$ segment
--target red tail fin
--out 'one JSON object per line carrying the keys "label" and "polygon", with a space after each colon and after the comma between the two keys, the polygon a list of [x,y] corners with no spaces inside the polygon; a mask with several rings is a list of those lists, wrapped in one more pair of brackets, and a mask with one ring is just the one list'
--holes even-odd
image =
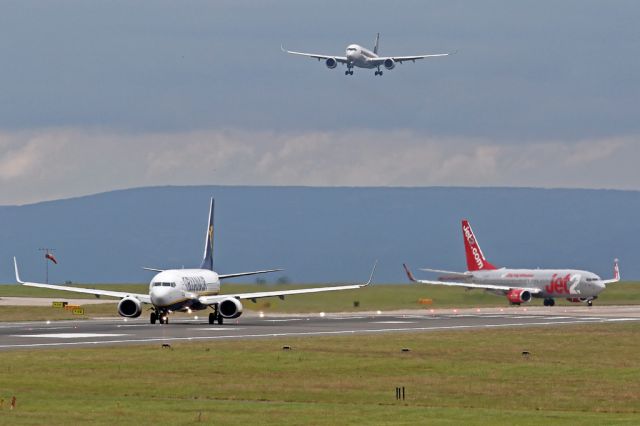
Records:
{"label": "red tail fin", "polygon": [[467,266],[469,271],[488,270],[498,269],[496,267],[486,260],[474,235],[468,220],[462,220],[462,229],[466,256]]}

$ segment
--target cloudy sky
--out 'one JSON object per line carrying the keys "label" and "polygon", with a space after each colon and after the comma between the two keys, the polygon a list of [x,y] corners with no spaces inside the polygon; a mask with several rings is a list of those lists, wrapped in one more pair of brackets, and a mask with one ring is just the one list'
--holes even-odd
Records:
{"label": "cloudy sky", "polygon": [[[640,189],[640,32],[637,28],[640,5],[637,1],[395,1],[103,1],[20,1],[3,1],[0,26],[0,204],[18,204],[145,185],[184,184],[222,184],[426,186],[430,185],[571,187]],[[381,53],[398,55],[458,51],[454,56],[398,66],[377,78],[371,70],[358,69],[348,78],[340,68],[330,70],[317,61],[286,55],[279,50],[282,43],[289,49],[343,55],[346,44],[354,42],[370,47],[378,30],[381,34]]]}

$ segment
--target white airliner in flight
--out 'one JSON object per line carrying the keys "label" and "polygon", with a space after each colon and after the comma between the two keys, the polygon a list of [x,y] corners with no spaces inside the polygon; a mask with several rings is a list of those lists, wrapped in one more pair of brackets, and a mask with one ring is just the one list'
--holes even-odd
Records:
{"label": "white airliner in flight", "polygon": [[168,314],[176,311],[187,312],[212,308],[213,312],[209,314],[209,323],[223,324],[224,319],[238,318],[243,312],[242,300],[250,300],[254,302],[259,298],[278,297],[282,299],[286,296],[292,295],[357,289],[365,287],[371,283],[375,269],[375,263],[368,281],[362,284],[263,292],[219,294],[221,285],[220,280],[277,271],[282,269],[275,269],[227,274],[218,274],[213,269],[213,247],[214,229],[213,225],[214,199],[212,198],[210,204],[209,218],[205,240],[204,258],[199,269],[169,269],[165,270],[144,268],[158,273],[150,281],[148,294],[143,294],[55,285],[21,281],[17,261],[14,256],[16,280],[26,286],[37,287],[103,296],[107,296],[121,299],[117,307],[120,316],[131,318],[140,317],[144,304],[151,304],[150,323],[168,323]]}
{"label": "white airliner in flight", "polygon": [[291,54],[304,56],[316,59],[319,61],[324,60],[326,65],[329,69],[333,69],[337,67],[338,63],[346,65],[347,69],[344,75],[353,75],[353,68],[356,67],[370,69],[376,68],[375,76],[382,76],[383,72],[380,67],[384,66],[388,70],[394,69],[396,64],[408,61],[414,62],[421,59],[448,56],[449,53],[406,56],[378,56],[380,34],[378,32],[373,52],[357,44],[351,44],[347,46],[345,56],[340,56],[316,54],[292,51],[287,50],[281,45],[282,51]]}
{"label": "white airliner in flight", "polygon": [[571,302],[585,302],[590,306],[607,285],[621,280],[617,258],[614,262],[614,279],[604,280],[597,275],[588,271],[569,269],[517,269],[497,268],[486,259],[475,237],[468,221],[463,219],[462,228],[468,271],[464,272],[455,272],[432,269],[421,269],[424,271],[447,274],[436,280],[416,280],[407,265],[403,265],[410,281],[427,284],[463,287],[469,289],[483,289],[496,294],[506,296],[510,303],[517,304],[528,302],[534,297],[543,298],[545,306],[554,306],[555,302],[554,298],[566,298]]}

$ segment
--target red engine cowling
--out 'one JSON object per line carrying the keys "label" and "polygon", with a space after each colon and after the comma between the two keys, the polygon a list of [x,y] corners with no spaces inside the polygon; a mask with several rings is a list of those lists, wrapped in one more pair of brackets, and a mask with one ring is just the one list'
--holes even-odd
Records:
{"label": "red engine cowling", "polygon": [[520,289],[511,289],[506,295],[509,302],[516,304],[525,303],[530,301],[532,296],[528,290]]}

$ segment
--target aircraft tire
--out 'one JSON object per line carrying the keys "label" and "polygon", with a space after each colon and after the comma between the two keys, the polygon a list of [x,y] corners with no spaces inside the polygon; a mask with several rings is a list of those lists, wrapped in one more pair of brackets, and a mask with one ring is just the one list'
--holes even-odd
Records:
{"label": "aircraft tire", "polygon": [[210,313],[208,319],[208,323],[210,324],[214,324],[215,322],[216,317],[214,313]]}
{"label": "aircraft tire", "polygon": [[222,325],[224,321],[224,318],[220,315],[218,315],[217,319],[217,323],[220,325]]}
{"label": "aircraft tire", "polygon": [[157,316],[155,312],[151,312],[150,317],[150,322],[151,324],[155,324],[157,320]]}
{"label": "aircraft tire", "polygon": [[593,305],[593,300],[588,300],[587,304],[588,304],[589,307],[592,307]]}

